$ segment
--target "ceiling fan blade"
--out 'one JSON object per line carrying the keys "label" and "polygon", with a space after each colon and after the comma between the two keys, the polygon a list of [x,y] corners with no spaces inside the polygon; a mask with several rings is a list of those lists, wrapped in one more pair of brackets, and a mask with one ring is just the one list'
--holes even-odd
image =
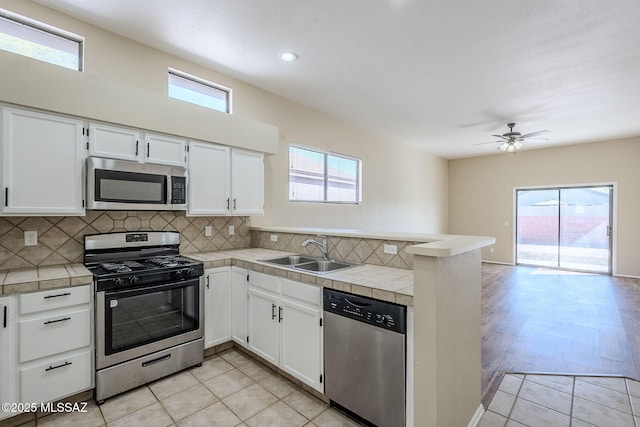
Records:
{"label": "ceiling fan blade", "polygon": [[509,138],[505,136],[501,135],[490,135],[492,136],[503,139],[504,140],[508,140]]}
{"label": "ceiling fan blade", "polygon": [[504,141],[490,141],[492,142],[487,142],[474,144],[471,146],[476,146],[480,145],[491,144],[501,143]]}
{"label": "ceiling fan blade", "polygon": [[527,138],[521,141],[526,142],[548,142],[549,140],[549,138],[541,137],[534,137],[530,138]]}
{"label": "ceiling fan blade", "polygon": [[539,131],[523,135],[522,135],[519,137],[525,139],[528,138],[533,137],[539,135],[545,134],[551,132],[548,130],[543,130]]}

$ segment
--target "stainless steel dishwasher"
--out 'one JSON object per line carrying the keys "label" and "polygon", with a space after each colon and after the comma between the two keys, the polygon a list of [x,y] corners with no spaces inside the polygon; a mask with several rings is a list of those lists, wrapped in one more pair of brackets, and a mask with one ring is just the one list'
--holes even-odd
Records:
{"label": "stainless steel dishwasher", "polygon": [[405,426],[406,414],[406,307],[325,288],[323,292],[324,302],[324,339],[325,395],[331,400],[333,405],[346,410],[371,424],[381,427],[394,427]]}

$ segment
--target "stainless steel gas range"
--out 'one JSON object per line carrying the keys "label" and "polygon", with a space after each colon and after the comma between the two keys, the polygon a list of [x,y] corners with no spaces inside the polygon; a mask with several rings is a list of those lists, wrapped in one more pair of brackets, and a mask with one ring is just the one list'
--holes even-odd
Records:
{"label": "stainless steel gas range", "polygon": [[89,235],[85,236],[85,248],[84,265],[93,273],[95,289],[96,388],[95,395],[96,401],[100,403],[109,397],[202,362],[203,358],[203,291],[200,279],[204,272],[203,263],[179,256],[179,232],[136,232]]}

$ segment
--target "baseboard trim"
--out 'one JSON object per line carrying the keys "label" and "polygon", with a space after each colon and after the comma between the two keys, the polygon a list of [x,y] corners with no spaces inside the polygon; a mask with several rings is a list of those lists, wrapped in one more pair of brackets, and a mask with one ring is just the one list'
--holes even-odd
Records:
{"label": "baseboard trim", "polygon": [[479,423],[482,417],[485,412],[485,408],[481,403],[470,421],[469,422],[468,427],[476,427]]}

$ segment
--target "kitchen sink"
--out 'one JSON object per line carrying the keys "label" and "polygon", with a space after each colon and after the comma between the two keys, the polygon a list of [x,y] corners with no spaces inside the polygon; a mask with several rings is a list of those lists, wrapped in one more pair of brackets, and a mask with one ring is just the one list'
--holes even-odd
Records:
{"label": "kitchen sink", "polygon": [[353,266],[353,264],[330,260],[315,260],[315,261],[294,265],[294,268],[311,272],[318,273],[325,273],[343,269],[348,268]]}
{"label": "kitchen sink", "polygon": [[332,260],[319,259],[302,255],[290,255],[286,256],[268,259],[261,259],[257,261],[278,265],[287,268],[291,268],[317,274],[323,274],[349,268],[359,264],[355,264]]}
{"label": "kitchen sink", "polygon": [[269,263],[285,266],[292,266],[296,264],[307,263],[312,262],[317,260],[315,258],[307,257],[300,255],[290,255],[288,256],[280,257],[269,259],[263,259],[258,261]]}

